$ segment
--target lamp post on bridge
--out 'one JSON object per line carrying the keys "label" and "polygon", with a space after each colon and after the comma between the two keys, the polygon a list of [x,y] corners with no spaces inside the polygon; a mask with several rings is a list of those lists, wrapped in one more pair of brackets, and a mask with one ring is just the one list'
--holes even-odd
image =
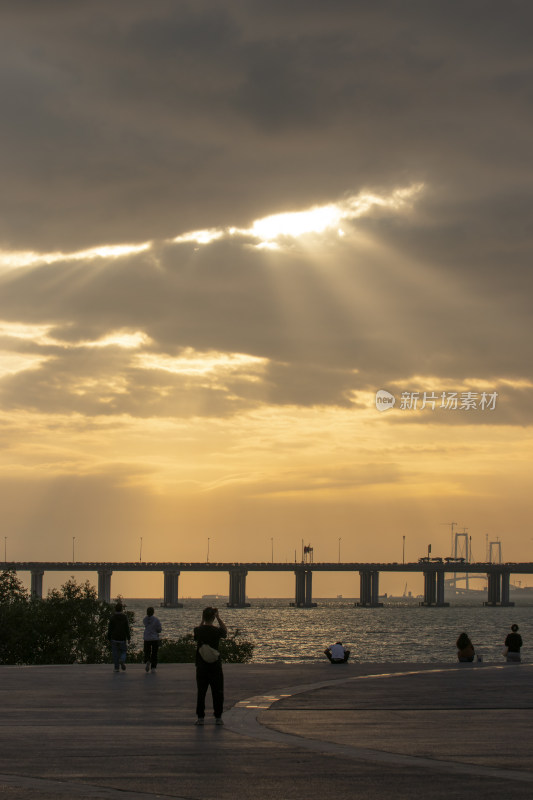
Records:
{"label": "lamp post on bridge", "polygon": [[341,557],[341,537],[339,537],[338,540],[338,562],[340,565]]}
{"label": "lamp post on bridge", "polygon": [[271,538],[271,559],[273,564],[274,562],[274,547],[273,542],[274,540],[272,536]]}
{"label": "lamp post on bridge", "polygon": [[210,537],[208,537],[207,540],[207,552],[206,563],[210,562],[209,561],[209,557],[210,541]]}
{"label": "lamp post on bridge", "polygon": [[72,538],[72,563],[75,563],[75,541],[76,537],[74,535]]}
{"label": "lamp post on bridge", "polygon": [[140,537],[140,554],[139,561],[142,562],[142,551],[143,537]]}
{"label": "lamp post on bridge", "polygon": [[4,536],[4,559],[7,564],[7,536]]}
{"label": "lamp post on bridge", "polygon": [[402,540],[403,538],[402,555],[402,564],[405,564],[405,535],[403,535]]}

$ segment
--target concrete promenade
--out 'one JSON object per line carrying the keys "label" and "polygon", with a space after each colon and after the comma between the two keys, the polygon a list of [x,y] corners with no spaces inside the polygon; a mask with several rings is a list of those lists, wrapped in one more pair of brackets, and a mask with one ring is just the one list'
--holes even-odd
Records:
{"label": "concrete promenade", "polygon": [[0,798],[47,800],[66,797],[148,800],[153,798],[303,800],[363,798],[367,800],[399,800],[417,798],[531,798],[533,791],[533,665],[477,664],[353,664],[333,666],[326,663],[225,665],[226,689],[225,726],[216,728],[210,715],[203,728],[194,726],[195,683],[193,665],[160,665],[156,674],[146,674],[142,665],[128,665],[126,673],[114,674],[111,666],[0,667],[1,707]]}

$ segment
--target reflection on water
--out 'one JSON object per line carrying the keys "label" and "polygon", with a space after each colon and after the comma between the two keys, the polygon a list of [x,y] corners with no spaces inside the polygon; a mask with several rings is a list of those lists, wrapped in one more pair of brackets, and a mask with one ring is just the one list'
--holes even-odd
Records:
{"label": "reflection on water", "polygon": [[[373,609],[355,608],[349,600],[317,599],[318,607],[311,609],[289,608],[290,599],[251,599],[252,607],[245,609],[220,608],[221,615],[231,632],[238,629],[243,637],[255,643],[254,662],[310,662],[324,659],[323,652],[327,645],[340,639],[351,651],[351,660],[359,662],[456,662],[455,641],[462,630],[466,631],[484,660],[503,662],[502,652],[504,640],[513,621],[519,625],[524,644],[522,661],[533,662],[533,628],[531,609],[525,606],[510,608],[484,608],[480,603],[444,608],[422,608],[416,605],[399,605]],[[154,606],[163,626],[163,637],[174,638],[189,633],[200,622],[201,610],[206,604],[203,600],[185,600],[182,609],[158,608],[159,601],[130,599],[126,601],[127,609],[135,611],[134,639],[140,647],[142,639],[142,621],[148,605]]]}

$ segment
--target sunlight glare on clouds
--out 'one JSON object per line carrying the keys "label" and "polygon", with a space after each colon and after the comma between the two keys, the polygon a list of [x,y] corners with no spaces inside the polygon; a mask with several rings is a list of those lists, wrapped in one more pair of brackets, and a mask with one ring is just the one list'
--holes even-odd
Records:
{"label": "sunlight glare on clouds", "polygon": [[148,369],[157,369],[179,374],[192,375],[203,375],[217,371],[232,372],[240,369],[254,367],[261,367],[268,361],[263,358],[237,353],[228,354],[215,351],[210,351],[203,353],[187,348],[182,355],[175,357],[152,354],[139,354],[136,360],[137,366]]}
{"label": "sunlight glare on clouds", "polygon": [[208,244],[223,237],[226,233],[222,230],[212,229],[200,230],[194,231],[180,235],[171,240],[172,242],[177,243],[194,242],[198,244]]}
{"label": "sunlight glare on clouds", "polygon": [[46,361],[46,357],[36,355],[12,353],[4,351],[0,351],[0,378],[8,375],[12,375],[40,365]]}
{"label": "sunlight glare on clouds", "polygon": [[151,241],[138,244],[103,245],[81,251],[66,253],[59,251],[47,253],[40,253],[33,251],[0,251],[0,268],[13,269],[33,266],[43,264],[50,264],[63,261],[77,261],[92,260],[98,258],[118,258],[147,251],[152,247]]}
{"label": "sunlight glare on clouds", "polygon": [[178,236],[170,241],[177,243],[192,242],[203,245],[228,237],[242,237],[255,239],[257,249],[281,249],[277,240],[289,238],[295,239],[308,235],[334,235],[342,238],[347,233],[341,226],[343,221],[348,222],[368,214],[375,208],[385,208],[394,211],[400,211],[408,208],[409,204],[423,189],[423,184],[414,184],[410,186],[393,190],[390,194],[382,195],[363,191],[356,195],[350,195],[341,200],[321,206],[314,206],[306,210],[276,213],[254,221],[251,228],[238,228],[234,226],[222,229],[210,229],[193,231]]}
{"label": "sunlight glare on clouds", "polygon": [[152,341],[148,335],[141,331],[130,332],[126,331],[114,331],[103,338],[95,341],[85,341],[80,344],[85,347],[103,348],[113,346],[117,346],[126,349],[135,349],[150,343]]}
{"label": "sunlight glare on clouds", "polygon": [[[277,240],[288,238],[294,239],[308,235],[323,235],[332,234],[341,238],[347,233],[341,226],[343,221],[350,221],[369,213],[374,208],[386,208],[396,211],[404,210],[423,188],[423,184],[414,184],[408,187],[396,189],[387,195],[365,192],[348,196],[341,200],[321,206],[314,206],[306,210],[276,213],[254,221],[250,229],[236,227],[201,229],[180,234],[168,241],[177,244],[191,242],[202,246],[227,237],[250,237],[255,240],[257,248],[278,249]],[[0,251],[0,268],[5,270],[49,264],[64,261],[89,261],[100,258],[113,259],[148,251],[153,248],[153,241],[148,241],[138,244],[101,245],[84,250],[68,253],[58,251],[46,253],[31,251]]]}
{"label": "sunlight glare on clouds", "polygon": [[22,340],[30,340],[39,345],[53,345],[65,348],[88,347],[101,348],[116,346],[127,349],[134,349],[152,343],[150,337],[142,331],[132,331],[125,329],[115,330],[98,340],[87,340],[75,343],[67,343],[48,335],[53,326],[49,325],[13,323],[0,320],[0,337],[4,337]]}
{"label": "sunlight glare on clouds", "polygon": [[53,340],[48,337],[48,333],[52,326],[50,325],[28,324],[0,321],[0,337],[7,337],[16,339],[29,340],[33,341],[39,344],[50,344]]}
{"label": "sunlight glare on clouds", "polygon": [[342,221],[350,221],[368,213],[375,207],[389,208],[395,210],[400,210],[423,189],[423,184],[416,184],[409,187],[395,190],[388,196],[382,196],[363,192],[357,195],[350,196],[343,200],[322,206],[315,206],[308,210],[276,214],[254,221],[249,233],[263,242],[270,242],[276,239],[286,237],[296,238],[309,234],[323,234],[327,232],[331,232],[338,236],[342,236],[346,233],[341,226]]}
{"label": "sunlight glare on clouds", "polygon": [[335,203],[320,207],[316,207],[306,211],[283,213],[273,215],[254,221],[250,232],[256,237],[264,241],[269,241],[283,236],[298,237],[310,233],[322,233],[327,229],[337,228],[342,218],[341,210]]}

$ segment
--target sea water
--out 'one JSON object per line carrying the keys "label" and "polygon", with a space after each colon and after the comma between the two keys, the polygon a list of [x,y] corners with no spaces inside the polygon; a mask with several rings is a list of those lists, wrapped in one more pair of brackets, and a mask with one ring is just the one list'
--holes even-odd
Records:
{"label": "sea water", "polygon": [[[218,603],[220,614],[231,633],[237,632],[255,645],[253,661],[260,663],[279,662],[298,663],[324,660],[323,650],[330,644],[340,641],[351,651],[350,661],[359,662],[453,662],[457,660],[455,643],[459,634],[464,631],[470,636],[476,651],[486,661],[504,661],[502,654],[505,639],[512,623],[517,623],[523,639],[522,662],[533,662],[533,610],[532,606],[498,607],[482,607],[482,601],[457,603],[444,608],[425,608],[413,603],[397,603],[378,608],[357,608],[353,601],[338,599],[316,599],[317,608],[290,608],[290,599],[250,599],[251,608],[229,609]],[[183,608],[159,608],[159,601],[144,599],[130,599],[125,601],[127,609],[134,612],[133,640],[140,648],[142,644],[143,619],[148,605],[153,605],[163,627],[162,637],[173,639],[191,632],[200,623],[202,608],[213,602],[200,599],[183,600]]]}

